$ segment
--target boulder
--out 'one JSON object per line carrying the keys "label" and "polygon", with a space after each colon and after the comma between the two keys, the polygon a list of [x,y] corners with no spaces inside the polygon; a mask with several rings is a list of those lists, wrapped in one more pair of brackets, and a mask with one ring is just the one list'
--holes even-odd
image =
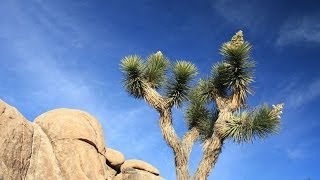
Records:
{"label": "boulder", "polygon": [[30,162],[30,158],[32,153],[33,131],[33,128],[30,122],[27,121],[15,108],[0,100],[0,177],[2,176],[3,179],[24,179],[26,176]]}
{"label": "boulder", "polygon": [[66,179],[111,179],[116,173],[116,171],[106,165],[106,158],[104,154],[105,150],[105,143],[103,137],[103,132],[101,127],[97,120],[89,114],[79,110],[67,109],[56,109],[40,115],[35,121],[42,129],[46,134],[50,140],[63,176]]}
{"label": "boulder", "polygon": [[105,146],[105,142],[102,128],[98,121],[94,117],[87,113],[79,110],[62,108],[63,109],[57,109],[49,111],[41,115],[35,119],[35,123],[39,125],[47,135],[52,142],[57,142],[62,140],[72,139],[76,140],[77,139],[81,141],[86,141],[95,147],[99,153],[104,153]]}
{"label": "boulder", "polygon": [[91,179],[100,180],[130,180],[160,180],[159,171],[151,165],[143,161],[137,160],[129,160],[125,161],[124,155],[120,152],[110,148],[106,148],[103,132],[100,124],[94,117],[87,113],[79,110],[67,109],[58,109],[47,112],[37,117],[33,123],[28,121],[15,108],[0,100],[0,180],[15,179],[38,180],[46,179],[53,180],[76,180],[80,179],[87,180]]}
{"label": "boulder", "polygon": [[132,159],[134,160],[126,160],[121,166],[121,172],[124,172],[128,170],[129,169],[133,169],[131,168],[136,169],[146,171],[153,174],[158,176],[160,173],[158,169],[157,169],[153,166],[143,161],[139,160],[138,160]]}
{"label": "boulder", "polygon": [[127,169],[126,171],[122,172],[115,177],[114,180],[163,180],[165,179],[161,177],[153,174],[149,172],[141,170],[130,168],[132,169]]}
{"label": "boulder", "polygon": [[42,130],[39,125],[33,123],[34,130],[32,148],[32,152],[30,160],[30,165],[27,174],[26,179],[29,180],[41,180],[45,179],[56,180],[62,180],[63,178],[58,162],[55,155],[54,150],[51,143],[49,139],[46,135]]}
{"label": "boulder", "polygon": [[105,155],[106,158],[109,163],[110,166],[117,168],[124,163],[125,159],[124,155],[120,152],[116,150],[110,148],[106,148]]}

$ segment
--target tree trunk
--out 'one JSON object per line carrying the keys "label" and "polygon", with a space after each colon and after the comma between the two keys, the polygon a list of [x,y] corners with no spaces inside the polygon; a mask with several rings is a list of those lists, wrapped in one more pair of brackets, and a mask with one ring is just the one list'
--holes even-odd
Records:
{"label": "tree trunk", "polygon": [[196,180],[206,180],[212,168],[214,167],[221,152],[222,147],[224,139],[221,133],[224,129],[226,124],[226,121],[229,120],[232,114],[230,110],[228,109],[224,109],[220,108],[219,116],[214,126],[214,132],[210,139],[207,139],[204,144],[203,151],[203,155],[199,165],[197,169],[193,179]]}
{"label": "tree trunk", "polygon": [[196,180],[206,180],[211,170],[215,165],[217,161],[218,157],[221,152],[222,147],[223,143],[223,140],[214,135],[213,137],[205,142],[204,147],[203,157],[197,169],[193,179]]}
{"label": "tree trunk", "polygon": [[171,110],[164,110],[164,111],[160,113],[160,128],[165,140],[167,143],[173,150],[175,158],[175,162],[177,179],[180,180],[188,180],[190,179],[190,175],[188,167],[188,159],[179,138],[176,133],[173,127],[172,122],[172,117]]}
{"label": "tree trunk", "polygon": [[192,150],[192,147],[194,143],[197,139],[199,137],[199,133],[200,134],[198,129],[194,127],[194,128],[191,129],[187,132],[185,134],[182,141],[183,147],[186,153],[186,155],[188,159],[189,162],[189,157]]}
{"label": "tree trunk", "polygon": [[172,120],[172,116],[171,107],[168,103],[166,99],[162,97],[159,93],[152,88],[146,83],[145,84],[145,95],[144,97],[147,102],[160,113],[160,118],[159,123],[161,131],[166,142],[172,149],[174,153],[177,179],[180,180],[188,180],[190,179],[190,175],[188,167],[188,158],[182,143],[176,132],[173,127]]}

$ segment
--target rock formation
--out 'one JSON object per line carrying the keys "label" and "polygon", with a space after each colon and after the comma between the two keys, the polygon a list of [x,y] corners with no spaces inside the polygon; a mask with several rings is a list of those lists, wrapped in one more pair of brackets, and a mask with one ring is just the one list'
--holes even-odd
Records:
{"label": "rock formation", "polygon": [[106,147],[101,126],[95,118],[86,112],[70,109],[58,109],[47,112],[37,117],[33,123],[28,121],[13,107],[0,100],[0,179],[8,180],[23,179],[41,180],[45,179],[52,180],[76,180],[81,179],[100,180],[127,180],[131,179],[136,180],[160,180],[159,171],[151,165],[143,161],[137,160],[126,160],[122,153],[113,149]]}

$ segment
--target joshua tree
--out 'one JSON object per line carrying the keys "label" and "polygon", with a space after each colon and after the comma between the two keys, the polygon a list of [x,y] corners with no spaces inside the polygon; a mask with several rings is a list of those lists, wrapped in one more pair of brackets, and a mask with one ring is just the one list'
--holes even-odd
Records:
{"label": "joshua tree", "polygon": [[[246,103],[247,95],[254,93],[250,86],[253,81],[254,62],[250,58],[251,45],[243,40],[242,30],[235,34],[231,41],[223,44],[220,50],[223,60],[212,67],[212,73],[208,78],[199,80],[198,84],[192,89],[191,82],[197,73],[197,69],[194,64],[186,61],[178,61],[173,64],[171,72],[167,72],[169,65],[169,60],[159,51],[149,56],[145,62],[140,56],[133,55],[124,57],[121,62],[121,69],[124,75],[124,87],[133,97],[143,99],[159,113],[160,117],[159,122],[161,131],[167,144],[172,148],[175,158],[175,162],[177,179],[182,180],[191,179],[188,166],[189,158],[192,147],[195,141],[198,140],[203,143],[203,150],[202,159],[192,179],[201,180],[206,179],[217,160],[225,140],[230,139],[237,143],[251,142],[254,138],[264,138],[271,134],[278,132],[283,104],[274,105],[271,107],[265,104],[250,110]],[[188,126],[188,130],[181,139],[178,135],[172,125],[172,106],[181,107],[185,101],[188,105],[186,112],[186,122]]]}

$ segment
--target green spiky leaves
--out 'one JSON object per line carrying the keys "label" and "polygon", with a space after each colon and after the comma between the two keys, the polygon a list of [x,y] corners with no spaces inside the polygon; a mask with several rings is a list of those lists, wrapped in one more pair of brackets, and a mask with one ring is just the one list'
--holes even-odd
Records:
{"label": "green spiky leaves", "polygon": [[250,52],[252,48],[248,42],[245,42],[236,46],[232,46],[228,43],[223,44],[220,50],[220,52],[224,58],[222,62],[215,64],[212,69],[212,75],[210,80],[214,87],[214,93],[219,96],[226,96],[231,95],[232,100],[235,105],[239,107],[245,103],[248,94],[252,94],[253,92],[250,86],[254,79],[253,74],[254,62],[250,60]]}
{"label": "green spiky leaves", "polygon": [[230,83],[230,79],[229,75],[231,70],[230,68],[230,64],[223,62],[219,62],[212,66],[211,78],[209,80],[210,84],[212,84],[212,90],[214,94],[215,95],[223,97],[227,95],[228,88]]}
{"label": "green spiky leaves", "polygon": [[244,103],[246,98],[247,98],[247,94],[252,94],[253,92],[250,87],[250,83],[254,82],[253,81],[253,72],[254,62],[250,60],[250,53],[252,48],[250,44],[246,42],[234,48],[233,48],[224,44],[220,50],[220,53],[223,55],[225,63],[229,64],[228,71],[229,75],[227,79],[227,84],[231,89],[233,93],[233,99],[239,102],[239,104],[243,104]]}
{"label": "green spiky leaves", "polygon": [[256,138],[266,138],[268,135],[277,133],[279,129],[280,121],[280,114],[282,113],[283,103],[278,105],[272,108],[266,105],[264,105],[249,112],[245,111],[235,113],[233,117],[227,122],[226,127],[223,133],[224,137],[229,138],[238,143],[250,142]]}
{"label": "green spiky leaves", "polygon": [[146,67],[144,76],[145,78],[149,83],[152,88],[158,88],[162,86],[164,81],[165,81],[166,70],[167,70],[169,64],[169,60],[159,51],[158,52],[153,54],[148,57],[146,63]]}
{"label": "green spiky leaves", "polygon": [[187,96],[190,89],[190,84],[191,80],[195,77],[197,73],[197,69],[195,65],[189,62],[185,61],[177,61],[174,66],[173,69],[173,76],[168,82],[166,89],[167,97],[171,100],[172,104],[176,105],[177,107],[181,106],[183,101],[187,100]]}
{"label": "green spiky leaves", "polygon": [[198,139],[202,142],[212,136],[214,128],[214,124],[218,117],[218,111],[214,109],[214,110],[210,111],[207,106],[207,103],[203,98],[202,92],[199,85],[197,88],[194,88],[189,95],[190,104],[189,105],[186,110],[186,114],[185,116],[187,124],[189,129],[191,129],[195,127],[198,129],[200,135]]}
{"label": "green spiky leaves", "polygon": [[121,62],[120,67],[124,75],[123,83],[125,88],[130,94],[136,98],[142,98],[144,94],[144,83],[143,81],[145,66],[142,59],[139,56],[135,55],[131,55],[123,58]]}
{"label": "green spiky leaves", "polygon": [[183,101],[187,100],[187,95],[190,89],[190,83],[197,73],[197,69],[194,64],[186,61],[177,61],[174,65],[172,69],[172,77],[168,80],[166,80],[167,70],[169,65],[169,61],[159,50],[157,53],[151,54],[145,62],[138,56],[128,56],[124,58],[121,62],[120,67],[124,75],[124,87],[133,97],[140,98],[144,97],[144,90],[146,84],[152,88],[158,89],[165,86],[166,93],[166,97],[169,101],[169,104],[175,105],[179,108],[181,106]]}
{"label": "green spiky leaves", "polygon": [[146,62],[143,61],[143,59],[136,55],[127,56],[123,58],[121,62],[120,67],[124,75],[124,87],[130,94],[136,98],[142,98],[144,95],[144,83],[148,83],[152,88],[160,88],[165,79],[166,72],[169,62],[165,56],[159,51],[156,53],[152,54],[148,57]]}
{"label": "green spiky leaves", "polygon": [[216,89],[214,85],[210,79],[200,79],[197,86],[193,91],[196,91],[198,95],[199,100],[201,100],[203,102],[209,102],[214,101],[214,96],[216,93]]}

